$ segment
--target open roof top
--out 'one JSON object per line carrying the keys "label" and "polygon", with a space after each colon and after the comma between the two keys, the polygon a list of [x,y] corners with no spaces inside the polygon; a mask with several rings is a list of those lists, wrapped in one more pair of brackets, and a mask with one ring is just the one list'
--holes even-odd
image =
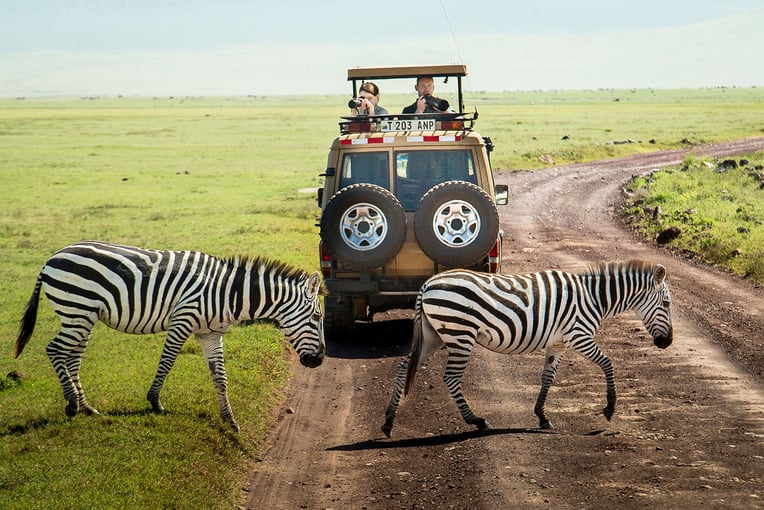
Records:
{"label": "open roof top", "polygon": [[413,78],[422,76],[441,77],[457,77],[457,90],[458,98],[457,109],[459,113],[463,113],[464,109],[462,82],[462,77],[467,76],[467,67],[463,64],[449,64],[447,65],[403,66],[356,68],[348,69],[348,81],[352,81],[352,97],[357,97],[357,86],[359,81],[386,79]]}

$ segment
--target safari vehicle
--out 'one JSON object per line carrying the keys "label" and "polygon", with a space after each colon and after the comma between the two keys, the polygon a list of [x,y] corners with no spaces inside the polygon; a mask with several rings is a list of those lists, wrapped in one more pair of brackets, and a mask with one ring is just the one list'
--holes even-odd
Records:
{"label": "safari vehicle", "polygon": [[457,78],[458,104],[445,113],[368,115],[341,117],[340,134],[330,147],[323,188],[317,191],[320,209],[320,264],[326,287],[324,328],[327,339],[340,337],[351,331],[356,320],[371,320],[374,313],[391,309],[413,309],[420,286],[432,275],[451,268],[468,268],[494,273],[500,272],[503,234],[499,227],[497,205],[507,204],[508,187],[495,185],[489,158],[494,143],[472,129],[479,113],[464,113],[462,79],[468,73],[464,64],[348,69],[348,81],[352,81],[353,98],[357,97],[359,82],[432,76],[435,80]]}

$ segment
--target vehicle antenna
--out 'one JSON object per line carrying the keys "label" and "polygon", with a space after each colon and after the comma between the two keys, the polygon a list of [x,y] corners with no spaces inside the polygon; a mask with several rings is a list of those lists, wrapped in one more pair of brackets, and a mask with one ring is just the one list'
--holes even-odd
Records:
{"label": "vehicle antenna", "polygon": [[458,58],[459,63],[464,63],[456,36],[452,26],[450,20],[444,1],[440,0],[440,3],[450,32],[455,46]]}
{"label": "vehicle antenna", "polygon": [[[455,33],[451,24],[449,16],[445,5],[444,0],[440,0],[440,4],[442,8],[447,24],[453,40],[458,58],[458,62],[463,64],[464,62]],[[467,81],[469,82],[469,76],[466,76]],[[471,89],[471,84],[467,87]]]}

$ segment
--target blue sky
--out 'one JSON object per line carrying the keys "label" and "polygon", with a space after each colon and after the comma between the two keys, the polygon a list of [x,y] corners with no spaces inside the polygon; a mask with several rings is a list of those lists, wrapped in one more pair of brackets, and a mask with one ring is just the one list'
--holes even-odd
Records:
{"label": "blue sky", "polygon": [[[400,65],[459,62],[467,64],[470,74],[466,84],[472,91],[654,87],[764,86],[764,3],[760,0],[629,1],[505,0],[412,2],[395,0],[369,2],[284,0],[280,1],[208,0],[0,0],[0,97],[48,95],[252,95],[347,93],[346,68],[359,66]],[[386,84],[388,91],[411,91],[410,84]]]}

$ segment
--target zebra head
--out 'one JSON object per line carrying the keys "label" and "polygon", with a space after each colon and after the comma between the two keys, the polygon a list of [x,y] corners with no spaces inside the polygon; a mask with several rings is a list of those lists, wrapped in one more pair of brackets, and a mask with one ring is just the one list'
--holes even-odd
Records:
{"label": "zebra head", "polygon": [[301,364],[311,369],[322,365],[325,353],[325,343],[323,329],[323,312],[320,304],[321,284],[321,274],[317,272],[300,279],[300,284],[294,301],[281,321],[281,328],[285,335],[299,355]]}
{"label": "zebra head", "polygon": [[642,298],[637,304],[635,308],[636,313],[652,336],[655,345],[663,350],[673,342],[673,331],[670,308],[671,302],[671,297],[667,283],[665,279],[666,271],[663,265],[658,264],[652,267],[652,282],[648,281],[648,288],[644,293]]}

